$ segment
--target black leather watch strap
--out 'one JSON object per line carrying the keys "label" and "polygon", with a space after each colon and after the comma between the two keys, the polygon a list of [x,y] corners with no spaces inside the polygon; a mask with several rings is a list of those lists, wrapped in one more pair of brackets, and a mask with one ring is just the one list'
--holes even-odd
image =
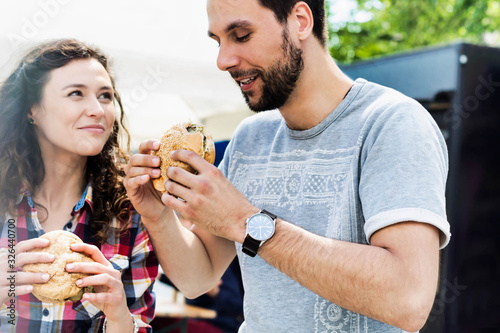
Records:
{"label": "black leather watch strap", "polygon": [[261,212],[259,213],[265,214],[269,216],[274,220],[278,219],[277,218],[277,216],[271,213],[266,210],[261,210]]}
{"label": "black leather watch strap", "polygon": [[[242,245],[242,252],[252,257],[255,257],[262,242],[253,238],[249,235],[247,235]],[[277,216],[265,210],[262,210],[258,213],[263,214],[265,214],[272,218],[272,220],[276,220]]]}
{"label": "black leather watch strap", "polygon": [[252,257],[255,257],[260,246],[261,241],[256,240],[250,236],[248,235],[247,235],[242,245],[242,252]]}

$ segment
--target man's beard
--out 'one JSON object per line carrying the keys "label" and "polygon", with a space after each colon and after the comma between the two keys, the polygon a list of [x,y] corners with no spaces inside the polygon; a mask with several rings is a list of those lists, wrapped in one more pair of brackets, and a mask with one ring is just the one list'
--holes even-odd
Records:
{"label": "man's beard", "polygon": [[283,58],[278,60],[265,71],[257,70],[258,69],[242,72],[232,72],[231,75],[235,77],[258,75],[263,83],[261,98],[257,102],[253,103],[249,100],[255,93],[254,91],[242,92],[247,104],[252,111],[258,112],[280,108],[287,102],[291,94],[294,90],[298,79],[304,67],[302,55],[302,50],[298,48],[289,40],[286,28],[283,33],[283,41],[282,45],[283,53]]}

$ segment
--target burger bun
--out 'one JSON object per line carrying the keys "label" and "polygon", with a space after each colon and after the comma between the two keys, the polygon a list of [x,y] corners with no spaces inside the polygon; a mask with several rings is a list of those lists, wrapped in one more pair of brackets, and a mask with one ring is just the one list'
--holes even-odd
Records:
{"label": "burger bun", "polygon": [[179,167],[192,173],[196,172],[191,166],[183,162],[173,160],[170,156],[170,152],[180,149],[190,150],[193,151],[210,163],[213,164],[215,160],[215,146],[211,135],[205,134],[203,125],[189,122],[185,122],[174,125],[166,131],[162,137],[159,149],[152,154],[160,157],[161,161],[160,167],[161,171],[160,177],[153,180],[153,185],[158,191],[165,192],[164,183],[167,179],[166,172],[169,166]]}
{"label": "burger bun", "polygon": [[76,252],[70,249],[70,245],[74,243],[82,243],[82,240],[76,235],[70,232],[61,230],[57,230],[46,233],[40,237],[49,240],[50,244],[47,247],[34,249],[28,252],[45,252],[55,256],[55,260],[50,263],[40,263],[24,265],[22,269],[24,272],[43,273],[48,273],[51,277],[46,283],[38,284],[33,284],[33,295],[43,302],[56,303],[68,301],[76,301],[80,300],[83,294],[84,290],[76,285],[76,281],[90,275],[82,273],[70,273],[65,270],[66,264],[78,262],[95,262],[92,258],[82,253]]}

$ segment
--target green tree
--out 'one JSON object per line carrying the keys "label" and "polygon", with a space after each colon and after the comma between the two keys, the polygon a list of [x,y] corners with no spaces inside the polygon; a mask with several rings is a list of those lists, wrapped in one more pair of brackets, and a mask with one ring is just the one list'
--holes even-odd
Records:
{"label": "green tree", "polygon": [[[329,45],[331,56],[340,63],[347,64],[358,60],[362,60],[428,46],[447,43],[459,40],[479,44],[488,44],[500,47],[500,2],[496,0],[422,0],[418,1],[408,0],[352,0],[355,5],[349,18],[341,22],[333,22],[329,19],[329,30],[330,36]],[[331,0],[327,7],[330,19],[333,14],[332,9],[336,1],[347,1],[345,0]],[[359,20],[359,14],[364,14],[365,20]]]}

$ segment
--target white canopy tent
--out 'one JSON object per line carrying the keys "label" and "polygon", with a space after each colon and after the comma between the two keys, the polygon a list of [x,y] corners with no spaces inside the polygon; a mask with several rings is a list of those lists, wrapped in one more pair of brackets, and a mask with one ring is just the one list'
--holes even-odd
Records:
{"label": "white canopy tent", "polygon": [[205,9],[205,0],[176,1],[172,0],[147,0],[143,1],[123,0],[88,0],[84,1],[68,0],[1,0],[0,5],[0,81],[8,75],[26,49],[43,40],[58,38],[77,38],[98,47],[112,58],[117,87],[122,95],[134,146],[144,139],[159,138],[164,130],[177,122],[189,120],[204,123],[215,140],[229,139],[238,123],[245,117],[251,114],[244,102],[239,89],[227,73],[221,72],[216,66],[217,44],[206,36],[208,26]]}

